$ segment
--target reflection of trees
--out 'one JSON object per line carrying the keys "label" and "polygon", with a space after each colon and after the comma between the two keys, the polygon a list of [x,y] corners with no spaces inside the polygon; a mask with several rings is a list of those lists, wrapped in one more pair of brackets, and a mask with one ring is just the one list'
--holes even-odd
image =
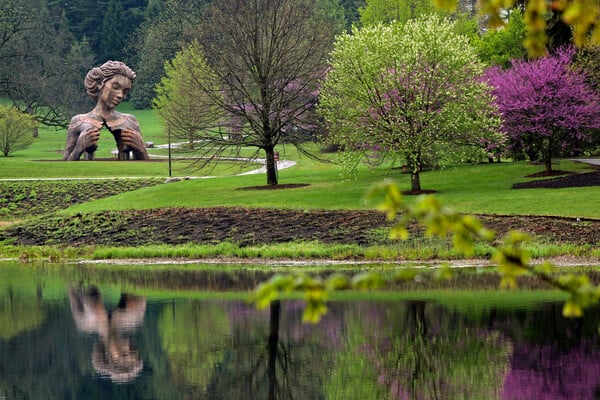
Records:
{"label": "reflection of trees", "polygon": [[216,366],[207,395],[207,399],[288,399],[313,399],[322,398],[321,375],[327,368],[321,355],[318,336],[322,339],[323,329],[327,329],[327,323],[321,327],[314,327],[310,331],[317,334],[311,338],[311,333],[302,329],[301,315],[302,311],[294,302],[284,303],[276,301],[269,306],[268,325],[264,325],[264,314],[260,317],[254,312],[250,313],[234,322],[231,347],[227,349],[222,363]]}
{"label": "reflection of trees", "polygon": [[25,331],[33,329],[42,324],[46,316],[40,306],[40,299],[38,295],[35,298],[22,296],[20,293],[15,294],[13,287],[8,287],[4,293],[0,292],[0,339],[7,340]]}
{"label": "reflection of trees", "polygon": [[499,330],[515,344],[510,360],[510,366],[504,381],[503,398],[518,399],[539,398],[568,399],[572,398],[583,399],[599,398],[600,388],[600,340],[598,336],[598,322],[600,318],[600,308],[596,307],[586,310],[585,319],[569,319],[562,317],[562,303],[547,303],[534,310],[496,310],[491,320],[494,327]]}
{"label": "reflection of trees", "polygon": [[473,398],[490,399],[497,398],[506,368],[510,346],[495,334],[476,327],[453,314],[425,302],[414,301],[403,303],[406,310],[405,322],[400,329],[403,333],[396,337],[384,362],[392,372],[388,382],[395,397],[406,395],[413,399],[454,399]]}
{"label": "reflection of trees", "polygon": [[559,343],[553,344],[522,343],[515,348],[511,358],[510,369],[505,379],[502,398],[511,399],[598,399],[600,394],[600,351],[597,340],[584,340],[575,347],[570,349],[560,349]]}
{"label": "reflection of trees", "polygon": [[[399,303],[371,304],[372,309],[364,306],[354,312],[353,318],[348,318],[348,325],[361,324],[360,329],[348,328],[349,332],[357,331],[365,337],[356,341],[346,350],[356,353],[355,357],[346,359],[348,365],[339,365],[336,371],[353,369],[353,364],[366,355],[369,362],[366,368],[374,368],[375,372],[355,376],[368,378],[375,375],[381,387],[369,389],[377,391],[376,398],[431,399],[493,399],[498,397],[507,365],[507,360],[511,347],[495,332],[484,329],[456,314],[422,301],[410,301]],[[355,399],[360,397],[345,397]]]}
{"label": "reflection of trees", "polygon": [[297,303],[287,303],[273,302],[268,314],[255,310],[252,305],[241,302],[181,302],[164,308],[160,321],[160,330],[164,347],[167,352],[171,374],[181,387],[194,387],[196,395],[203,393],[206,398],[226,399],[301,399],[321,397],[320,377],[323,366],[320,362],[318,350],[325,337],[323,330],[328,326],[307,326],[301,322],[302,307]]}
{"label": "reflection of trees", "polygon": [[92,273],[97,284],[102,283],[107,285],[116,284],[120,285],[125,284],[131,285],[139,289],[144,288],[158,289],[163,288],[170,290],[215,291],[228,291],[232,290],[245,291],[254,289],[259,283],[269,278],[273,273],[257,270],[208,270],[193,270],[163,269],[157,270],[142,268],[133,268],[127,267],[123,269],[116,268],[106,269],[83,265],[74,270],[68,270],[64,273],[68,279],[75,282],[84,280]]}
{"label": "reflection of trees", "polygon": [[[301,323],[303,303],[288,301],[276,304],[267,312],[260,312],[242,301],[184,299],[171,302],[149,301],[142,325],[133,338],[144,361],[144,369],[136,380],[126,385],[113,385],[106,379],[98,380],[90,362],[90,352],[98,336],[77,334],[63,280],[34,279],[34,269],[20,267],[13,279],[7,279],[7,269],[0,271],[0,313],[11,310],[14,325],[30,327],[0,338],[0,398],[15,399],[199,399],[308,399],[319,398],[353,400],[401,398],[425,399],[440,398],[509,398],[540,398],[543,393],[549,398],[569,398],[592,399],[600,384],[600,341],[597,331],[600,309],[590,309],[579,323],[561,317],[561,304],[547,304],[520,311],[505,306],[490,310],[483,307],[456,312],[423,302],[334,302],[322,322],[315,326]],[[107,310],[118,309],[119,289],[100,287]],[[36,308],[45,318],[35,325],[28,324],[37,316],[23,314]],[[169,276],[176,282],[176,273],[150,276],[151,283],[160,275],[167,280],[159,285],[167,287]],[[136,270],[133,276],[142,283],[143,273]],[[181,288],[200,282],[180,282]],[[221,283],[221,276],[215,275],[212,279]],[[9,327],[0,326],[0,332],[8,331]]]}
{"label": "reflection of trees", "polygon": [[225,302],[214,302],[210,303],[193,301],[186,301],[166,305],[161,311],[158,321],[160,340],[162,347],[166,353],[169,367],[169,373],[176,384],[182,387],[194,387],[196,391],[206,391],[214,366],[220,362],[223,356],[223,351],[229,340],[229,319]]}

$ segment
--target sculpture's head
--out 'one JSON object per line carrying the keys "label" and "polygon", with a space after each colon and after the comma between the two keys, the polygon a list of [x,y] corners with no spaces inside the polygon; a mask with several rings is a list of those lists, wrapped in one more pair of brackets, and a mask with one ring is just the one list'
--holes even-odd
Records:
{"label": "sculpture's head", "polygon": [[92,99],[97,100],[106,82],[117,76],[121,76],[129,80],[129,85],[130,87],[136,77],[136,73],[125,64],[119,61],[108,61],[103,64],[90,70],[85,77],[84,84],[88,94]]}

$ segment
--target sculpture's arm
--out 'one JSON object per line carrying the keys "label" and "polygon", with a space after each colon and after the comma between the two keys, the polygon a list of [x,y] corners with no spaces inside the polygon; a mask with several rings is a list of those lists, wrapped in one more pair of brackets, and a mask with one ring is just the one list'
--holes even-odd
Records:
{"label": "sculpture's arm", "polygon": [[138,160],[145,160],[149,159],[149,157],[142,137],[140,133],[134,130],[126,128],[121,131],[121,139],[124,145],[128,147],[133,154],[133,159]]}
{"label": "sculpture's arm", "polygon": [[81,123],[76,115],[71,121],[67,130],[67,137],[63,154],[62,160],[72,160],[71,155],[76,146],[79,135],[80,132],[78,128]]}
{"label": "sculpture's arm", "polygon": [[93,155],[98,146],[97,143],[99,139],[100,133],[97,127],[84,124],[80,117],[81,116],[74,116],[67,130],[67,138],[63,155],[63,160],[79,160],[82,154],[86,152],[86,159],[93,159]]}
{"label": "sculpture's arm", "polygon": [[[64,160],[69,160],[71,161],[80,159],[82,154],[86,152],[86,159],[90,160],[93,159],[93,154],[96,150],[98,146],[97,143],[99,139],[100,134],[99,129],[95,127],[92,127],[87,129],[77,136],[75,143],[71,150],[69,154],[67,154],[67,149],[65,149],[65,153],[63,157]],[[68,144],[70,145],[69,141],[71,140],[70,136],[67,140]]]}

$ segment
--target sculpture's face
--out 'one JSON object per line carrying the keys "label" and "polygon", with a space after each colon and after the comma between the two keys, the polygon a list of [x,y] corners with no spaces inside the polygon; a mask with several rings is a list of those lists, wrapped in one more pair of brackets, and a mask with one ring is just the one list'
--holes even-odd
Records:
{"label": "sculpture's face", "polygon": [[102,88],[100,96],[100,100],[109,108],[115,108],[122,101],[126,98],[129,93],[131,89],[132,83],[130,79],[122,75],[116,75],[105,82]]}

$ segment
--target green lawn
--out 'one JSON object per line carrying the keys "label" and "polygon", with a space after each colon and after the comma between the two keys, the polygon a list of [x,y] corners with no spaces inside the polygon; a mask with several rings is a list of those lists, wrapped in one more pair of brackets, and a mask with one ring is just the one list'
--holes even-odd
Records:
{"label": "green lawn", "polygon": [[[333,163],[320,163],[303,156],[289,146],[278,148],[282,159],[298,161],[295,166],[278,171],[280,184],[301,183],[308,186],[282,190],[238,190],[246,187],[266,184],[265,174],[235,176],[239,173],[257,168],[259,164],[221,163],[214,169],[197,170],[191,161],[176,159],[191,154],[173,151],[172,175],[177,176],[219,176],[215,178],[187,180],[143,189],[72,207],[64,211],[68,213],[106,209],[136,209],[177,206],[182,207],[238,206],[251,207],[277,207],[303,209],[356,209],[373,208],[374,204],[365,203],[363,196],[370,186],[387,178],[396,180],[402,189],[409,189],[409,176],[397,170],[362,168],[354,178],[343,179],[340,167]],[[512,189],[512,184],[527,180],[526,175],[543,170],[543,166],[522,162],[503,162],[503,163],[456,166],[438,171],[423,172],[421,178],[422,188],[435,190],[444,203],[466,213],[478,213],[569,216],[600,219],[600,187],[553,189]],[[166,155],[164,150],[149,149],[152,161],[121,162],[115,161],[61,162],[66,131],[42,128],[38,139],[29,149],[16,152],[10,157],[0,157],[0,179],[32,178],[115,177],[168,177],[169,169],[166,159],[159,160],[158,155]],[[159,145],[168,142],[162,131],[162,125],[151,110],[132,110],[125,103],[121,111],[134,113],[138,119],[145,139]],[[112,137],[107,133],[102,135],[97,158],[110,158],[114,143]],[[591,168],[583,164],[559,159],[555,169],[585,171]]]}
{"label": "green lawn", "polygon": [[[71,213],[104,209],[134,209],[176,206],[185,207],[238,206],[308,209],[358,209],[373,208],[374,204],[365,203],[364,196],[370,186],[387,178],[396,179],[402,188],[409,189],[409,176],[397,173],[390,175],[385,170],[361,171],[355,179],[342,180],[340,169],[333,165],[305,168],[298,166],[279,171],[280,184],[293,183],[305,183],[306,187],[281,190],[239,190],[245,187],[265,184],[265,175],[233,176],[218,178],[192,180],[151,187],[72,207],[64,212]],[[567,216],[600,219],[600,187],[553,189],[511,189],[512,184],[524,180],[526,174],[537,171],[541,167],[520,163],[503,163],[465,166],[423,173],[422,187],[438,191],[437,196],[446,204],[466,213],[541,215]],[[582,166],[577,163],[562,162],[561,169],[578,169]]]}

